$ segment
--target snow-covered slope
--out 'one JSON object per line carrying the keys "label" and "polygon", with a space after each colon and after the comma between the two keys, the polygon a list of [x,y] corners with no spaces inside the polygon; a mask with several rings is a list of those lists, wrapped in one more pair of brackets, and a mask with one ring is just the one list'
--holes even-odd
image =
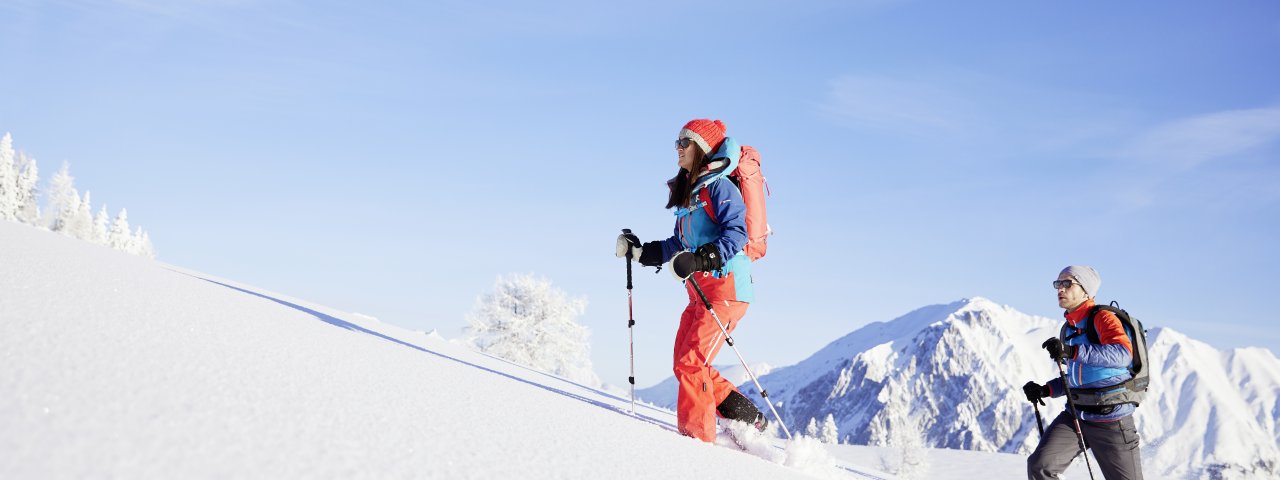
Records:
{"label": "snow-covered slope", "polygon": [[[114,251],[14,223],[0,224],[0,478],[244,478],[348,477],[367,478],[806,478],[882,478],[881,462],[902,453],[887,447],[789,445],[779,440],[755,444],[755,456],[677,436],[670,411],[642,405],[635,416],[628,414],[628,399],[479,354],[433,334],[404,330],[372,319]],[[774,370],[754,365],[793,429],[831,412],[849,440],[877,445],[921,430],[928,444],[1008,453],[928,450],[929,478],[1022,478],[1023,453],[1034,440],[1034,419],[1016,387],[1030,378],[1047,379],[1057,374],[1036,345],[1056,330],[1055,321],[1028,316],[979,298],[919,310],[892,322],[873,324],[842,338],[798,365]],[[1151,478],[1219,474],[1274,475],[1280,366],[1269,350],[1239,349],[1225,354],[1170,330],[1152,329],[1152,360],[1162,369],[1139,416]],[[1081,477],[1082,465],[1077,461],[1071,478]]]}
{"label": "snow-covered slope", "polygon": [[[761,380],[792,429],[834,413],[843,440],[856,444],[885,445],[896,434],[918,429],[926,446],[1017,453],[1029,453],[1038,439],[1033,411],[1019,388],[1028,380],[1042,382],[1057,376],[1057,371],[1038,345],[1055,334],[1061,321],[1027,315],[980,297],[922,308],[890,322],[870,324],[834,342],[798,364],[776,369]],[[1188,476],[1245,478],[1278,475],[1277,421],[1280,416],[1280,362],[1268,351],[1251,347],[1226,354],[1171,330],[1151,327],[1159,321],[1144,319],[1149,329],[1153,380],[1149,397],[1137,416],[1147,471],[1162,478]],[[1047,422],[1064,407],[1060,400],[1041,408]],[[743,393],[759,398],[752,385],[742,384]]]}
{"label": "snow-covered slope", "polygon": [[0,222],[0,478],[805,478],[808,466],[856,479],[859,468],[790,458],[780,463],[676,435],[670,412],[646,407],[629,416],[628,400],[481,355],[431,335],[396,328],[371,319],[173,267],[10,222]]}

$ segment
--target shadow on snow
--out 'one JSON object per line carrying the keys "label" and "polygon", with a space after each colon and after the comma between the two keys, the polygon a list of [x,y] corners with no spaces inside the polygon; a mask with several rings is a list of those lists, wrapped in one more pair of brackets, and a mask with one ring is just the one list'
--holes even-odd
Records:
{"label": "shadow on snow", "polygon": [[[554,393],[613,412],[629,416],[633,415],[625,410],[606,403],[563,390],[534,382],[463,360],[403,341],[318,311],[287,301],[242,288],[183,272],[177,272],[224,287],[261,298],[308,314],[321,321],[340,328],[367,334],[392,343],[487,372]],[[637,413],[634,417],[668,430],[676,431],[672,425],[657,419]],[[602,395],[621,401],[629,401],[605,392],[594,390]],[[539,373],[560,381],[568,381],[545,373],[530,369],[531,372]],[[506,362],[522,368],[528,368],[510,362]],[[586,388],[590,388],[579,384],[568,382]],[[490,356],[501,361],[505,360]]]}

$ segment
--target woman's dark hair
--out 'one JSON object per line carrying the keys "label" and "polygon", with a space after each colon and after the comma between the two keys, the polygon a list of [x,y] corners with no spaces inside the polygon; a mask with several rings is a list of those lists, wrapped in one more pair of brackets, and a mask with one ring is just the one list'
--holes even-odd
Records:
{"label": "woman's dark hair", "polygon": [[[665,208],[669,209],[677,207],[683,208],[690,206],[692,189],[698,180],[699,176],[690,174],[689,170],[681,168],[676,177],[669,181],[670,196]],[[701,172],[708,162],[708,155],[695,143],[691,143],[689,147],[697,152],[692,167],[692,172]]]}

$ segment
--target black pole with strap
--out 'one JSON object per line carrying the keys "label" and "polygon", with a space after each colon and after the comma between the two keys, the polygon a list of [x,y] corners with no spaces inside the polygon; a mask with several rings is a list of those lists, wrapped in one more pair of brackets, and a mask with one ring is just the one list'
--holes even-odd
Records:
{"label": "black pole with strap", "polygon": [[786,435],[788,439],[792,438],[791,434],[772,403],[768,397],[768,392],[762,387],[754,373],[749,368],[746,361],[738,350],[726,327],[720,320],[712,305],[696,281],[691,278],[685,278],[685,283],[691,285],[696,292],[706,308],[725,336],[726,342],[733,350],[756,387],[759,391],[772,412],[778,424]]}
{"label": "black pole with strap", "polygon": [[[628,324],[629,334],[630,362],[630,375],[628,379],[630,386],[631,408],[630,413],[634,414],[635,410],[635,394],[634,345],[634,328],[635,322],[634,317],[632,291],[633,290],[632,271],[632,258],[631,249],[628,248],[625,256],[628,304],[629,316]],[[631,229],[622,229],[623,234],[631,234]]]}
{"label": "black pole with strap", "polygon": [[1094,477],[1088,455],[1086,443],[1083,435],[1078,412],[1071,397],[1071,390],[1066,379],[1064,367],[1065,359],[1058,358],[1054,360],[1058,367],[1065,394],[1074,424],[1075,431],[1081,453],[1084,457],[1091,480],[1094,480]]}

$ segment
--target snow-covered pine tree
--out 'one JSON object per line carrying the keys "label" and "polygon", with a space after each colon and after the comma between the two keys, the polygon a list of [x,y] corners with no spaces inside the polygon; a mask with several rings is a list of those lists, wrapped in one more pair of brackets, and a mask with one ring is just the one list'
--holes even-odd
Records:
{"label": "snow-covered pine tree", "polygon": [[18,216],[19,221],[33,226],[40,224],[40,212],[38,204],[38,188],[39,174],[36,160],[19,151],[15,165],[18,172],[17,194]]}
{"label": "snow-covered pine tree", "polygon": [[132,244],[132,238],[127,218],[127,210],[122,208],[112,224],[109,232],[107,245],[114,249],[128,252]]}
{"label": "snow-covered pine tree", "polygon": [[811,417],[810,421],[807,426],[805,430],[806,436],[817,439],[819,435],[819,428],[815,418]]}
{"label": "snow-covered pine tree", "polygon": [[19,207],[17,200],[18,173],[15,167],[15,154],[12,144],[12,136],[7,132],[0,140],[0,220],[16,220]]}
{"label": "snow-covered pine tree", "polygon": [[134,233],[131,236],[130,248],[127,253],[148,258],[155,258],[154,252],[149,239],[149,235],[140,227],[135,227]]}
{"label": "snow-covered pine tree", "polygon": [[889,429],[887,443],[891,450],[882,456],[881,461],[885,471],[893,473],[899,478],[905,480],[927,479],[929,467],[928,456],[925,445],[924,430],[921,420],[905,414],[899,413],[892,416],[888,424]]}
{"label": "snow-covered pine tree", "polygon": [[820,438],[823,443],[834,444],[839,443],[838,427],[832,413],[828,413],[821,427],[820,434]]}
{"label": "snow-covered pine tree", "polygon": [[94,236],[93,229],[93,220],[91,206],[91,192],[86,191],[70,222],[69,228],[71,236],[75,238],[88,241],[92,241]]}
{"label": "snow-covered pine tree", "polygon": [[469,325],[466,329],[467,341],[480,351],[594,387],[601,384],[593,370],[589,355],[589,330],[575,319],[585,311],[586,299],[571,299],[548,280],[528,274],[514,274],[497,278],[492,292],[481,296],[467,319]]}
{"label": "snow-covered pine tree", "polygon": [[93,225],[93,242],[102,245],[108,245],[109,237],[110,219],[107,207],[104,203],[94,218]]}
{"label": "snow-covered pine tree", "polygon": [[79,195],[74,186],[74,179],[69,173],[69,164],[64,162],[58,172],[50,179],[46,210],[50,215],[50,230],[68,235],[72,235],[70,229],[74,216],[78,212],[81,201]]}
{"label": "snow-covered pine tree", "polygon": [[152,259],[156,258],[156,254],[153,246],[149,238],[149,234],[139,227],[138,231],[139,233],[135,238],[137,255]]}

